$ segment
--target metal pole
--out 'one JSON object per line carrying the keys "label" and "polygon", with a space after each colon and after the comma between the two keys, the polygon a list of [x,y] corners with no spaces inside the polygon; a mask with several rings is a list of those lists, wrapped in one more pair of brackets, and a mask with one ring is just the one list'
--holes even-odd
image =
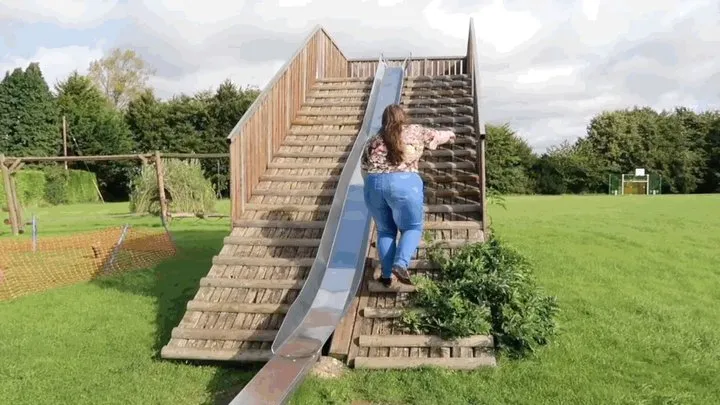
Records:
{"label": "metal pole", "polygon": [[37,248],[38,237],[37,226],[37,219],[35,215],[33,215],[32,218],[32,246],[33,252],[36,252]]}
{"label": "metal pole", "polygon": [[123,228],[122,232],[108,260],[105,264],[102,271],[105,274],[109,268],[113,263],[116,256],[125,238],[130,227],[130,224],[125,224]]}

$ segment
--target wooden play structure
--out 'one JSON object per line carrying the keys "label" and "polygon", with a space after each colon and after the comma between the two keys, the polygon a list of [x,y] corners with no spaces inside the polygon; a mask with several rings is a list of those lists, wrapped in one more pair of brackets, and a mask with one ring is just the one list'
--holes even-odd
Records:
{"label": "wooden play structure", "polygon": [[[341,170],[361,126],[378,59],[349,59],[323,28],[317,27],[269,84],[228,137],[231,160],[232,229],[206,276],[200,280],[199,289],[161,353],[163,358],[247,362],[268,360],[272,355],[270,347],[286,312],[297,295],[314,260]],[[457,141],[426,153],[420,167],[425,184],[426,233],[451,251],[469,242],[484,241],[488,228],[485,183],[485,129],[480,117],[480,88],[474,29],[471,22],[466,55],[447,57],[413,57],[409,60],[401,101],[415,124],[454,129]],[[326,353],[359,368],[400,368],[432,365],[463,370],[496,364],[491,336],[476,336],[446,342],[436,336],[405,335],[392,324],[414,287],[401,285],[386,288],[374,281],[379,271],[374,246],[367,254],[365,276],[348,312],[331,337]],[[435,266],[427,260],[424,242],[411,265],[412,272],[431,273]],[[404,58],[390,59],[391,64],[403,62]]]}

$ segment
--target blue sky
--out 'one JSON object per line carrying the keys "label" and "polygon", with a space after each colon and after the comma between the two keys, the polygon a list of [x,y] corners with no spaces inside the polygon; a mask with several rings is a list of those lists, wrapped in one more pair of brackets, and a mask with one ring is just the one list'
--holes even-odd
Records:
{"label": "blue sky", "polygon": [[135,48],[157,71],[150,83],[162,97],[212,88],[228,77],[240,85],[264,86],[316,23],[324,25],[348,56],[408,55],[464,55],[469,17],[475,18],[481,65],[485,115],[491,123],[509,122],[538,152],[553,144],[583,136],[588,120],[601,110],[646,105],[660,109],[681,105],[703,109],[720,108],[720,1],[711,0],[411,0],[241,0],[124,0],[4,0],[0,1],[0,72],[38,61],[48,82],[52,84],[76,69],[83,73],[91,62],[113,47]]}

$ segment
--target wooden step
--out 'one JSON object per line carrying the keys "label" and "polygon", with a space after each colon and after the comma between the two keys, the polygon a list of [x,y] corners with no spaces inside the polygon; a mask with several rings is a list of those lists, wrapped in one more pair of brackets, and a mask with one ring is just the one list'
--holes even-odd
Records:
{"label": "wooden step", "polygon": [[418,89],[416,90],[404,89],[402,95],[405,97],[420,97],[437,98],[441,98],[452,97],[450,98],[465,97],[472,96],[470,89],[455,88],[455,89],[440,90]]}
{"label": "wooden step", "polygon": [[321,239],[292,238],[284,239],[262,238],[249,238],[242,236],[229,236],[224,238],[224,244],[232,245],[253,246],[284,247],[318,247]]}
{"label": "wooden step", "polygon": [[480,221],[426,221],[424,224],[424,229],[431,230],[456,230],[460,229],[477,230],[483,230],[483,223]]}
{"label": "wooden step", "polygon": [[[339,175],[315,176],[284,174],[275,174],[271,175],[262,175],[259,181],[266,182],[308,182],[337,183],[339,180]],[[465,182],[478,181],[478,174],[436,174],[420,173],[421,178],[426,182],[444,183],[451,182]]]}
{"label": "wooden step", "polygon": [[411,83],[417,82],[438,81],[450,81],[467,80],[471,80],[471,76],[467,74],[457,74],[455,75],[439,75],[435,76],[427,75],[422,75],[407,77],[404,81]]}
{"label": "wooden step", "polygon": [[361,311],[361,315],[366,318],[377,319],[393,319],[402,317],[404,310],[403,308],[384,308],[364,307]]}
{"label": "wooden step", "polygon": [[268,169],[339,169],[344,168],[345,162],[272,162],[268,164]]}
{"label": "wooden step", "polygon": [[463,338],[448,340],[441,339],[439,336],[431,335],[359,335],[359,346],[372,348],[387,347],[474,347],[494,348],[493,339],[491,335],[475,335]]}
{"label": "wooden step", "polygon": [[202,277],[199,283],[200,287],[234,288],[268,289],[286,289],[297,290],[301,289],[304,282],[304,280],[288,280],[266,279],[244,279],[222,278]]}
{"label": "wooden step", "polygon": [[489,367],[496,366],[496,361],[494,356],[489,354],[479,357],[436,357],[432,358],[428,357],[424,358],[418,357],[356,357],[354,360],[354,367],[358,369],[403,369],[423,367],[436,367],[459,370],[470,370],[482,367]]}
{"label": "wooden step", "polygon": [[306,126],[323,125],[360,125],[362,122],[362,118],[330,118],[322,117],[312,118],[304,117],[295,118],[292,122],[292,125],[302,125]]}
{"label": "wooden step", "polygon": [[359,129],[321,129],[301,127],[291,127],[289,131],[289,135],[300,136],[352,136],[354,137],[358,135]]}
{"label": "wooden step", "polygon": [[352,109],[336,110],[327,108],[322,110],[312,110],[302,109],[296,114],[299,116],[311,117],[334,116],[338,116],[363,117],[365,113],[364,109],[356,108]]}
{"label": "wooden step", "polygon": [[278,151],[272,157],[293,158],[347,158],[351,152],[338,151]]}
{"label": "wooden step", "polygon": [[406,112],[411,115],[434,114],[473,114],[473,107],[469,106],[461,106],[459,107],[443,107],[407,108]]}
{"label": "wooden step", "polygon": [[413,285],[405,284],[398,281],[394,281],[390,287],[386,287],[382,284],[376,280],[368,280],[367,285],[368,291],[372,293],[412,293],[416,291],[416,287]]}
{"label": "wooden step", "polygon": [[407,98],[402,101],[402,104],[407,105],[433,105],[456,104],[472,104],[473,100],[472,97],[459,97],[455,98]]}
{"label": "wooden step", "polygon": [[302,147],[309,146],[345,146],[349,148],[353,146],[354,139],[349,141],[341,139],[319,140],[291,140],[285,139],[282,144],[282,146],[298,146]]}
{"label": "wooden step", "polygon": [[212,264],[215,265],[240,266],[254,266],[277,267],[311,267],[314,261],[314,258],[286,258],[264,257],[223,256],[221,255],[212,257]]}
{"label": "wooden step", "polygon": [[253,192],[253,196],[257,195],[270,196],[295,196],[318,197],[332,197],[336,194],[336,189],[290,189],[268,188],[256,188]]}
{"label": "wooden step", "polygon": [[[428,270],[439,269],[438,265],[428,260],[410,260],[408,270]],[[373,268],[379,268],[381,265],[379,260],[375,258],[367,258],[366,262]]]}
{"label": "wooden step", "polygon": [[[246,205],[246,210],[251,211],[272,211],[295,212],[329,212],[331,204],[256,204],[250,203]],[[457,204],[453,205],[445,204],[437,205],[425,205],[425,213],[456,213],[479,212],[482,210],[482,206],[478,204]],[[334,190],[332,195],[334,197]]]}
{"label": "wooden step", "polygon": [[177,346],[164,346],[161,351],[161,357],[167,359],[179,359],[223,361],[252,362],[264,362],[268,361],[272,358],[272,354],[271,350],[248,350],[230,349],[208,348],[176,347]]}
{"label": "wooden step", "polygon": [[415,89],[422,88],[468,88],[468,90],[471,86],[471,82],[466,80],[461,80],[449,81],[441,80],[419,81],[411,81],[409,80],[405,82],[405,88]]}
{"label": "wooden step", "polygon": [[[410,117],[409,121],[413,124],[428,125],[437,124],[460,123],[472,123],[474,118],[470,116],[466,116],[450,117],[445,116],[443,117]],[[327,125],[332,125],[331,123]]]}
{"label": "wooden step", "polygon": [[281,304],[261,304],[255,303],[251,304],[238,302],[213,302],[192,300],[187,303],[187,311],[215,312],[242,313],[273,314],[285,314],[289,309],[289,305]]}
{"label": "wooden step", "polygon": [[372,83],[375,79],[372,77],[363,78],[353,77],[328,77],[324,78],[320,78],[316,79],[316,83],[342,83],[346,82],[361,83]]}
{"label": "wooden step", "polygon": [[346,90],[353,89],[370,90],[372,87],[372,81],[362,82],[330,83],[326,84],[322,83],[313,87],[313,91],[322,90]]}
{"label": "wooden step", "polygon": [[276,228],[293,229],[291,228],[300,229],[323,229],[325,226],[325,221],[309,221],[287,220],[237,220],[233,221],[233,227],[254,228]]}
{"label": "wooden step", "polygon": [[213,329],[191,328],[181,328],[177,327],[172,329],[171,334],[171,338],[182,339],[205,340],[245,341],[260,342],[272,342],[277,334],[277,330],[254,330],[232,329]]}
{"label": "wooden step", "polygon": [[307,102],[302,105],[308,107],[359,107],[364,111],[367,105],[367,101],[356,100],[354,101],[339,101],[335,102],[327,101],[317,101]]}
{"label": "wooden step", "polygon": [[308,100],[306,102],[310,101],[314,99],[322,100],[343,99],[343,101],[350,99],[365,101],[369,100],[369,92],[367,91],[345,92],[335,91],[331,91],[327,93],[312,92],[307,96]]}

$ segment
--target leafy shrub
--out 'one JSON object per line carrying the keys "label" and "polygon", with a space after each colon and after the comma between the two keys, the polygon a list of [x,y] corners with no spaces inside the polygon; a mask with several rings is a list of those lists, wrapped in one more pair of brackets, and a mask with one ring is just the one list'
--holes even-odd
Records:
{"label": "leafy shrub", "polygon": [[[39,170],[22,170],[13,175],[15,182],[17,194],[21,205],[25,207],[33,207],[43,204],[44,190],[46,181],[44,173]],[[6,196],[4,188],[4,182],[0,180],[0,205],[6,206]]]}
{"label": "leafy shrub", "polygon": [[87,203],[100,201],[97,192],[97,182],[95,174],[91,172],[79,170],[65,170],[58,166],[49,166],[44,169],[46,183],[44,193],[45,201],[54,205],[64,204]]}
{"label": "leafy shrub", "polygon": [[[174,212],[197,213],[208,213],[213,211],[216,200],[215,193],[210,181],[205,178],[199,161],[195,159],[185,161],[174,159],[163,159],[164,186],[169,204],[169,211]],[[131,181],[130,210],[135,213],[148,213],[156,215],[160,213],[159,194],[157,179],[157,173],[154,165],[149,165],[142,168],[141,172]]]}
{"label": "leafy shrub", "polygon": [[448,339],[480,334],[493,334],[499,348],[507,350],[513,356],[520,356],[535,351],[538,346],[546,344],[556,331],[555,315],[559,312],[555,297],[544,295],[534,280],[530,264],[520,253],[505,244],[495,236],[491,236],[487,242],[467,245],[451,258],[436,246],[428,249],[429,258],[441,267],[437,278],[413,277],[418,291],[410,297],[410,307],[404,311],[401,323],[415,333],[435,334]]}

